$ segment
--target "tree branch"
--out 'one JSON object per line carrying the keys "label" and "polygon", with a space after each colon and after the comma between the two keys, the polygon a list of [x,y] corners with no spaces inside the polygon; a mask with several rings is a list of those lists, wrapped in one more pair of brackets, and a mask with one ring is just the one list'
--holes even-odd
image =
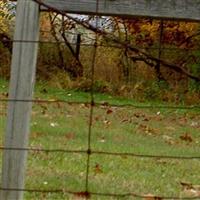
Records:
{"label": "tree branch", "polygon": [[[64,16],[65,16],[72,20],[78,24],[94,32],[95,33],[100,35],[106,39],[121,45],[121,47],[126,48],[141,56],[142,56],[143,60],[149,59],[151,62],[159,63],[163,66],[173,70],[177,72],[185,74],[187,76],[192,79],[196,81],[200,81],[200,77],[198,77],[190,73],[186,70],[179,66],[154,57],[149,54],[144,52],[138,48],[137,48],[130,44],[127,44],[127,42],[121,41],[120,38],[119,38],[112,34],[104,31],[95,27],[88,23],[78,19],[70,15],[66,14],[66,13],[48,5],[47,5],[40,0],[33,0],[36,2],[50,10],[61,14]],[[144,61],[147,62],[149,61]]]}

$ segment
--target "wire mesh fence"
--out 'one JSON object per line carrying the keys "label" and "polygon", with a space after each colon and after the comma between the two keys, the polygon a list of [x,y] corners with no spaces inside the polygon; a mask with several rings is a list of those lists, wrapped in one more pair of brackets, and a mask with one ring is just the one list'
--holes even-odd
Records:
{"label": "wire mesh fence", "polygon": [[[109,130],[111,125],[107,125],[104,118],[99,120],[103,125],[99,127],[98,122],[94,122],[92,130],[91,147],[89,150],[87,147],[87,128],[90,105],[87,103],[77,103],[73,104],[68,102],[59,102],[60,104],[66,104],[66,108],[61,105],[61,108],[59,109],[57,105],[58,102],[46,101],[38,103],[36,107],[39,113],[35,116],[33,115],[32,127],[37,129],[32,131],[31,138],[31,143],[29,148],[7,148],[1,147],[1,150],[16,151],[28,151],[30,159],[38,166],[39,170],[35,174],[39,173],[42,178],[41,179],[37,177],[38,182],[26,188],[22,190],[29,193],[42,193],[46,194],[53,193],[63,194],[62,199],[69,198],[66,194],[70,194],[74,196],[86,198],[97,196],[118,198],[134,197],[147,198],[149,195],[140,195],[130,192],[104,192],[104,187],[99,193],[97,187],[94,191],[89,188],[86,192],[84,186],[84,169],[88,166],[90,167],[90,176],[89,181],[96,176],[97,179],[106,172],[106,165],[110,170],[115,171],[115,176],[117,176],[117,166],[110,166],[109,163],[118,164],[122,162],[138,163],[137,159],[141,160],[141,162],[158,163],[172,163],[168,161],[174,159],[173,163],[180,162],[177,167],[186,162],[198,166],[199,160],[198,152],[186,152],[180,151],[177,153],[164,151],[155,153],[154,151],[150,152],[142,153],[138,150],[134,150],[134,144],[129,144],[128,138],[118,140],[125,143],[120,148],[116,149],[109,148]],[[59,114],[55,116],[61,115],[60,111],[65,112],[66,109],[68,112],[62,116],[64,121],[66,119],[65,123],[73,123],[73,126],[78,126],[78,123],[83,123],[77,119],[76,120],[76,114],[70,113],[69,111],[76,109],[74,108],[87,110],[87,115],[79,113],[79,117],[85,119],[85,124],[79,132],[74,128],[68,128],[61,124],[60,119],[55,119],[58,117],[53,117],[52,111],[55,113],[56,108]],[[81,177],[79,181],[82,186],[80,190],[71,186],[64,185],[63,182],[67,184],[72,175],[67,174],[71,172],[68,168],[70,161],[73,166],[74,160],[79,160],[79,162],[74,164],[81,165],[79,174],[72,173],[74,177]],[[101,109],[105,113],[109,109],[117,109],[114,115],[121,115],[121,109],[125,109],[127,112],[127,107],[115,106],[98,104],[100,105],[93,106],[95,113],[92,120],[96,121],[97,114]],[[150,107],[134,108],[128,106],[128,110],[137,115],[138,109],[146,110],[147,109],[156,114],[160,108]],[[52,177],[52,173],[57,178],[63,176],[64,181],[58,181],[63,187],[55,187],[55,185],[50,185],[52,179],[48,180],[47,175]],[[185,197],[165,196],[159,195],[159,198],[170,199],[198,199],[198,197]],[[47,162],[46,167],[51,169],[51,173],[45,174],[45,167],[40,170],[41,165],[40,160],[44,160]],[[125,121],[122,115],[121,120],[117,120],[120,126],[124,123],[132,123],[137,120],[137,117],[130,122]],[[123,169],[124,173],[133,173],[133,168],[129,165]],[[116,141],[120,134],[117,134],[113,139],[112,143],[118,146],[120,143]],[[41,124],[45,123],[47,123],[49,127],[48,129],[41,130]],[[87,156],[85,155],[91,156],[91,165],[90,165],[86,165]],[[148,130],[150,133],[144,133],[147,131],[145,127],[141,131],[147,136],[155,130]],[[49,115],[46,120],[37,120],[35,119],[41,115],[44,117]],[[27,173],[31,176],[32,172],[33,164],[31,164]],[[179,107],[167,107],[166,110],[179,110]],[[42,114],[44,105],[48,107],[46,113]],[[104,129],[103,130],[103,135],[97,133],[99,128]],[[47,141],[50,145],[40,141],[40,137]],[[110,122],[114,123],[113,119],[105,114]],[[78,139],[81,134],[82,145],[80,145]],[[39,184],[42,184],[44,189],[37,189]],[[139,138],[130,142],[141,142]],[[198,176],[198,172],[194,172],[192,176]],[[70,118],[69,114],[74,115],[75,116]],[[60,165],[64,165],[61,170],[59,164]],[[56,171],[58,170],[62,171],[61,174]],[[142,169],[138,166],[141,171],[148,169]],[[58,159],[64,160],[61,163]],[[35,131],[39,128],[40,132]],[[94,143],[100,143],[100,146]],[[15,190],[20,190],[16,188],[12,188]],[[188,111],[192,111],[190,107]],[[117,118],[117,116],[113,116],[113,118]],[[33,181],[32,177],[29,181]],[[134,173],[139,173],[136,170]],[[72,187],[72,190],[68,189]],[[61,127],[63,131],[60,130]],[[123,150],[126,146],[127,148]],[[33,190],[33,185],[35,186]]]}
{"label": "wire mesh fence", "polygon": [[[32,102],[34,107],[33,112],[33,120],[32,124],[33,128],[40,123],[45,123],[42,118],[35,122],[34,121],[41,112],[49,126],[48,134],[46,129],[41,133],[33,133],[31,137],[39,138],[44,133],[48,141],[43,147],[38,140],[37,144],[31,143],[30,147],[24,148],[12,148],[1,146],[0,149],[6,151],[28,151],[33,160],[35,159],[39,166],[41,167],[39,162],[42,156],[51,163],[47,166],[54,175],[61,177],[61,184],[68,178],[81,183],[74,189],[68,189],[74,184],[72,180],[70,187],[64,183],[61,189],[51,185],[49,187],[49,181],[43,180],[42,183],[45,189],[39,189],[43,187],[37,181],[34,189],[30,187],[30,181],[25,189],[19,188],[0,188],[0,190],[24,191],[28,193],[51,194],[62,194],[58,197],[65,199],[67,194],[82,198],[129,198],[152,199],[200,199],[199,191],[194,189],[192,185],[185,183],[180,183],[190,191],[195,190],[191,197],[168,195],[160,195],[145,194],[143,190],[141,194],[130,191],[123,192],[120,185],[113,189],[114,182],[111,180],[105,180],[102,176],[98,181],[94,183],[95,176],[109,169],[101,169],[105,162],[113,171],[112,176],[115,176],[117,168],[120,168],[119,163],[123,162],[137,163],[135,159],[141,159],[142,164],[137,164],[144,167],[149,162],[156,162],[156,165],[162,163],[166,164],[165,160],[174,160],[180,162],[178,166],[183,162],[195,163],[194,165],[199,166],[199,160],[200,158],[198,144],[196,149],[188,153],[182,151],[180,146],[178,153],[174,154],[175,151],[156,153],[153,147],[156,143],[151,143],[152,152],[148,152],[142,149],[140,145],[140,151],[134,149],[135,142],[143,142],[142,139],[133,141],[128,149],[121,150],[127,145],[119,144],[122,142],[127,143],[130,138],[126,137],[127,141],[120,138],[120,134],[118,134],[113,142],[117,144],[114,149],[105,146],[107,140],[109,140],[109,136],[104,136],[111,131],[109,128],[111,121],[108,116],[113,112],[116,118],[120,116],[120,123],[118,122],[114,125],[128,123],[134,124],[136,122],[134,126],[149,137],[156,134],[156,129],[152,129],[147,125],[137,121],[139,117],[144,121],[150,121],[151,117],[147,117],[142,113],[138,113],[138,109],[143,110],[147,110],[160,118],[160,112],[170,111],[172,115],[176,115],[178,111],[199,111],[200,106],[181,106],[145,105],[129,102],[116,104],[111,101],[105,102],[97,101],[94,89],[95,73],[95,64],[97,57],[97,49],[99,46],[108,47],[113,47],[122,48],[127,43],[111,45],[98,44],[98,34],[96,34],[92,44],[82,44],[93,48],[91,59],[90,74],[90,91],[87,101],[83,101],[61,100],[49,99],[51,100],[35,99],[31,100],[21,99],[10,99],[7,97],[0,98],[0,101],[2,105],[1,110],[5,117],[6,113],[7,103],[12,102]],[[62,128],[67,130],[70,128],[70,132],[64,134],[64,138],[60,138],[54,135],[56,131],[61,133],[58,123],[53,121],[61,115],[63,118],[61,123],[64,125],[67,121],[72,123],[73,128],[70,127]],[[79,141],[71,146],[65,143],[58,145],[59,141],[69,140],[74,138],[74,132],[77,131],[76,127],[81,130],[78,131],[81,136],[82,143]],[[65,168],[69,167],[70,160],[81,167],[79,178],[73,179],[72,175],[76,176],[76,170],[71,172],[65,172]],[[126,178],[139,172],[133,172],[132,173],[131,166],[122,168],[125,178]],[[31,42],[42,43],[53,43],[48,41],[12,41],[10,40],[5,42],[29,43]],[[172,47],[149,47],[149,50],[173,50]],[[193,139],[188,133],[179,136],[188,143]],[[32,172],[28,170],[27,176],[32,176],[36,175],[43,176],[37,170]],[[109,161],[117,159],[118,166],[110,166]],[[171,137],[165,135],[165,140],[169,143],[174,142]],[[61,173],[57,172],[56,166],[62,163]],[[123,117],[124,112],[131,111],[132,115]],[[134,50],[147,49],[136,46],[131,46]],[[48,8],[63,15],[65,15],[65,13],[52,8]],[[100,186],[106,181],[108,181],[107,188]],[[101,129],[106,133],[98,135],[98,129]],[[50,141],[54,141],[53,149],[49,146]],[[98,125],[99,120],[104,125],[104,129]],[[70,116],[73,111],[77,111],[75,117]],[[58,162],[59,157],[58,154],[62,154],[61,158],[63,162]],[[198,123],[190,126],[198,129]],[[137,184],[133,187],[127,184],[125,187],[137,188]],[[186,48],[181,50],[188,50],[192,51],[197,49]],[[182,126],[187,123],[184,119],[179,119],[179,121],[183,120]],[[169,126],[168,131],[174,132],[175,130]],[[59,112],[52,118],[56,108]],[[98,14],[98,0],[97,1],[96,12]],[[96,18],[96,28],[98,25],[98,18]],[[81,113],[81,109],[87,110]],[[159,118],[157,122],[159,125],[159,120],[164,120]],[[49,138],[49,134],[55,137]],[[99,141],[102,145],[96,145]],[[191,176],[197,176],[198,172]],[[126,109],[123,112],[119,109]],[[78,127],[81,123],[85,124]],[[83,123],[80,118],[84,119]],[[176,120],[176,116],[172,120]],[[95,113],[100,111],[100,114]],[[95,185],[94,187],[91,182]],[[106,117],[101,116],[106,115]],[[48,178],[45,174],[47,180]]]}

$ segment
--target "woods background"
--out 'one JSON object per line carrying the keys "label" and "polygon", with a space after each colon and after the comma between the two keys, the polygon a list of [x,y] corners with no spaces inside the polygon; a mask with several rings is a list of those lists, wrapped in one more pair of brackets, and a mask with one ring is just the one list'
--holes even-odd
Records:
{"label": "woods background", "polygon": [[[98,26],[95,22],[96,17],[90,16],[70,15],[66,17],[53,13],[42,13],[41,19],[40,36],[40,44],[37,71],[37,81],[45,83],[53,87],[88,91],[90,87],[90,72],[91,56],[93,49],[95,34],[98,34],[98,42],[97,57],[95,67],[95,79],[94,88],[95,92],[107,93],[118,96],[133,98],[140,101],[155,100],[175,103],[198,104],[200,97],[200,27],[199,23],[195,22],[172,21],[149,19],[132,19],[112,17],[98,17]],[[10,63],[12,51],[12,39],[15,17],[15,5],[8,0],[0,1],[0,76],[4,79],[9,79],[10,69]]]}

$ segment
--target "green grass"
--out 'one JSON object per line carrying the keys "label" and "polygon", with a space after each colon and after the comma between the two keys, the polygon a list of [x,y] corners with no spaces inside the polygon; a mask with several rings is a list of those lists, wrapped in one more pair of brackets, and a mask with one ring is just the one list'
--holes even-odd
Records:
{"label": "green grass", "polygon": [[[153,155],[184,156],[199,156],[200,148],[200,112],[198,109],[190,110],[164,109],[154,108],[142,109],[131,107],[113,107],[103,105],[94,107],[93,122],[91,138],[91,148],[96,151],[105,151],[119,153],[129,153]],[[194,185],[200,185],[200,160],[185,160],[123,156],[117,156],[92,154],[90,159],[89,178],[89,190],[94,192],[111,193],[128,193],[132,192],[143,195],[147,194],[151,194],[159,196],[187,196],[191,197],[190,191],[184,190],[180,183],[183,182],[190,183]],[[87,150],[88,146],[88,139],[90,107],[86,104],[46,103],[34,103],[32,115],[30,141],[30,147],[37,148],[77,150]],[[77,191],[84,191],[85,187],[86,167],[87,155],[83,154],[50,153],[38,152],[30,152],[28,158],[28,164],[26,172],[26,188],[35,189],[54,190],[59,189]],[[70,91],[60,90],[40,84],[36,87],[35,98],[39,99],[76,101],[81,102],[86,102],[90,100],[90,94],[78,91]],[[63,193],[52,193],[42,194],[25,192],[25,199],[42,199],[46,200],[61,199],[81,199],[80,197]],[[148,105],[148,103],[139,103],[129,99],[124,99],[102,94],[95,94],[95,101],[100,102],[107,102],[118,105],[127,104]],[[5,122],[6,104],[1,102],[0,107],[0,124],[1,142],[5,127]],[[7,81],[0,80],[0,96],[6,98],[7,86]],[[118,199],[115,198],[92,196],[92,199]],[[126,199],[138,199],[140,198],[127,197]]]}

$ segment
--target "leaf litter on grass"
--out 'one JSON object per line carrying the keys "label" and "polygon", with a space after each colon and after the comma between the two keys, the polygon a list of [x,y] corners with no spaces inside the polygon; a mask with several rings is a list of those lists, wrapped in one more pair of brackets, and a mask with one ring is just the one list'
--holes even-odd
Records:
{"label": "leaf litter on grass", "polygon": [[[175,111],[166,113],[162,110],[154,109],[153,110],[147,109],[123,108],[113,107],[108,104],[94,107],[94,118],[92,130],[92,143],[92,148],[104,151],[109,150],[115,152],[125,152],[153,154],[163,154],[160,150],[165,149],[166,153],[173,147],[174,150],[170,153],[175,153],[177,148],[178,155],[181,151],[186,155],[188,151],[191,156],[195,151],[200,150],[199,146],[196,142],[200,141],[200,136],[196,133],[199,128],[199,124],[200,118],[198,114],[192,113],[182,114]],[[170,186],[166,189],[165,194],[169,192],[174,194],[185,193],[182,195],[195,195],[188,193],[194,190],[199,190],[193,188],[187,189],[183,188],[178,181],[174,184],[172,180],[181,174],[178,180],[185,180],[194,186],[198,185],[198,181],[194,178],[189,178],[189,174],[190,169],[188,164],[183,163],[182,169],[177,169],[180,167],[180,163],[166,159],[156,160],[149,162],[139,161],[135,158],[133,163],[132,158],[122,155],[118,161],[113,158],[106,159],[94,160],[91,171],[95,177],[91,184],[96,187],[100,184],[104,184],[104,189],[112,184],[112,190],[116,191],[120,188],[115,185],[122,182],[121,191],[127,191],[127,185],[139,185],[138,190],[137,187],[130,186],[130,192],[136,190],[142,194],[152,194],[152,198],[156,198],[153,190],[157,190],[156,195],[164,194],[163,191],[166,186],[167,181],[160,180],[160,186],[149,186],[156,183],[158,176],[152,174],[160,173],[160,179],[168,179]],[[31,135],[31,146],[40,149],[45,147],[59,148],[68,148],[79,149],[79,147],[86,149],[87,145],[88,122],[90,106],[89,104],[72,105],[59,103],[52,104],[35,105],[35,113],[33,113],[33,131]],[[46,187],[51,183],[53,188],[57,183],[53,178],[49,181],[47,178],[54,173],[47,161],[51,160],[50,164],[53,164],[57,172],[60,170],[59,176],[63,174],[63,156],[57,154],[57,160],[60,156],[60,161],[56,161],[58,165],[57,166],[47,154],[39,152],[34,152],[33,156],[39,156],[38,160],[39,164],[32,159],[32,167],[29,172],[31,176],[37,174],[42,177],[41,183],[41,188]],[[70,165],[70,169],[76,168],[78,163],[74,164],[74,161],[71,157],[68,162],[72,161]],[[42,178],[45,167],[50,168],[46,177]],[[196,163],[193,167],[194,174],[200,173]],[[82,168],[77,174],[81,174],[84,169]],[[111,165],[104,164],[114,162]],[[101,179],[106,180],[101,183]],[[174,174],[171,169],[176,171]],[[83,175],[79,176],[84,179]],[[113,180],[111,183],[108,179]],[[70,178],[72,182],[75,180]],[[29,185],[33,184],[29,181]],[[114,171],[114,174],[109,171]],[[166,173],[165,177],[161,178]],[[172,189],[175,185],[177,187]]]}

